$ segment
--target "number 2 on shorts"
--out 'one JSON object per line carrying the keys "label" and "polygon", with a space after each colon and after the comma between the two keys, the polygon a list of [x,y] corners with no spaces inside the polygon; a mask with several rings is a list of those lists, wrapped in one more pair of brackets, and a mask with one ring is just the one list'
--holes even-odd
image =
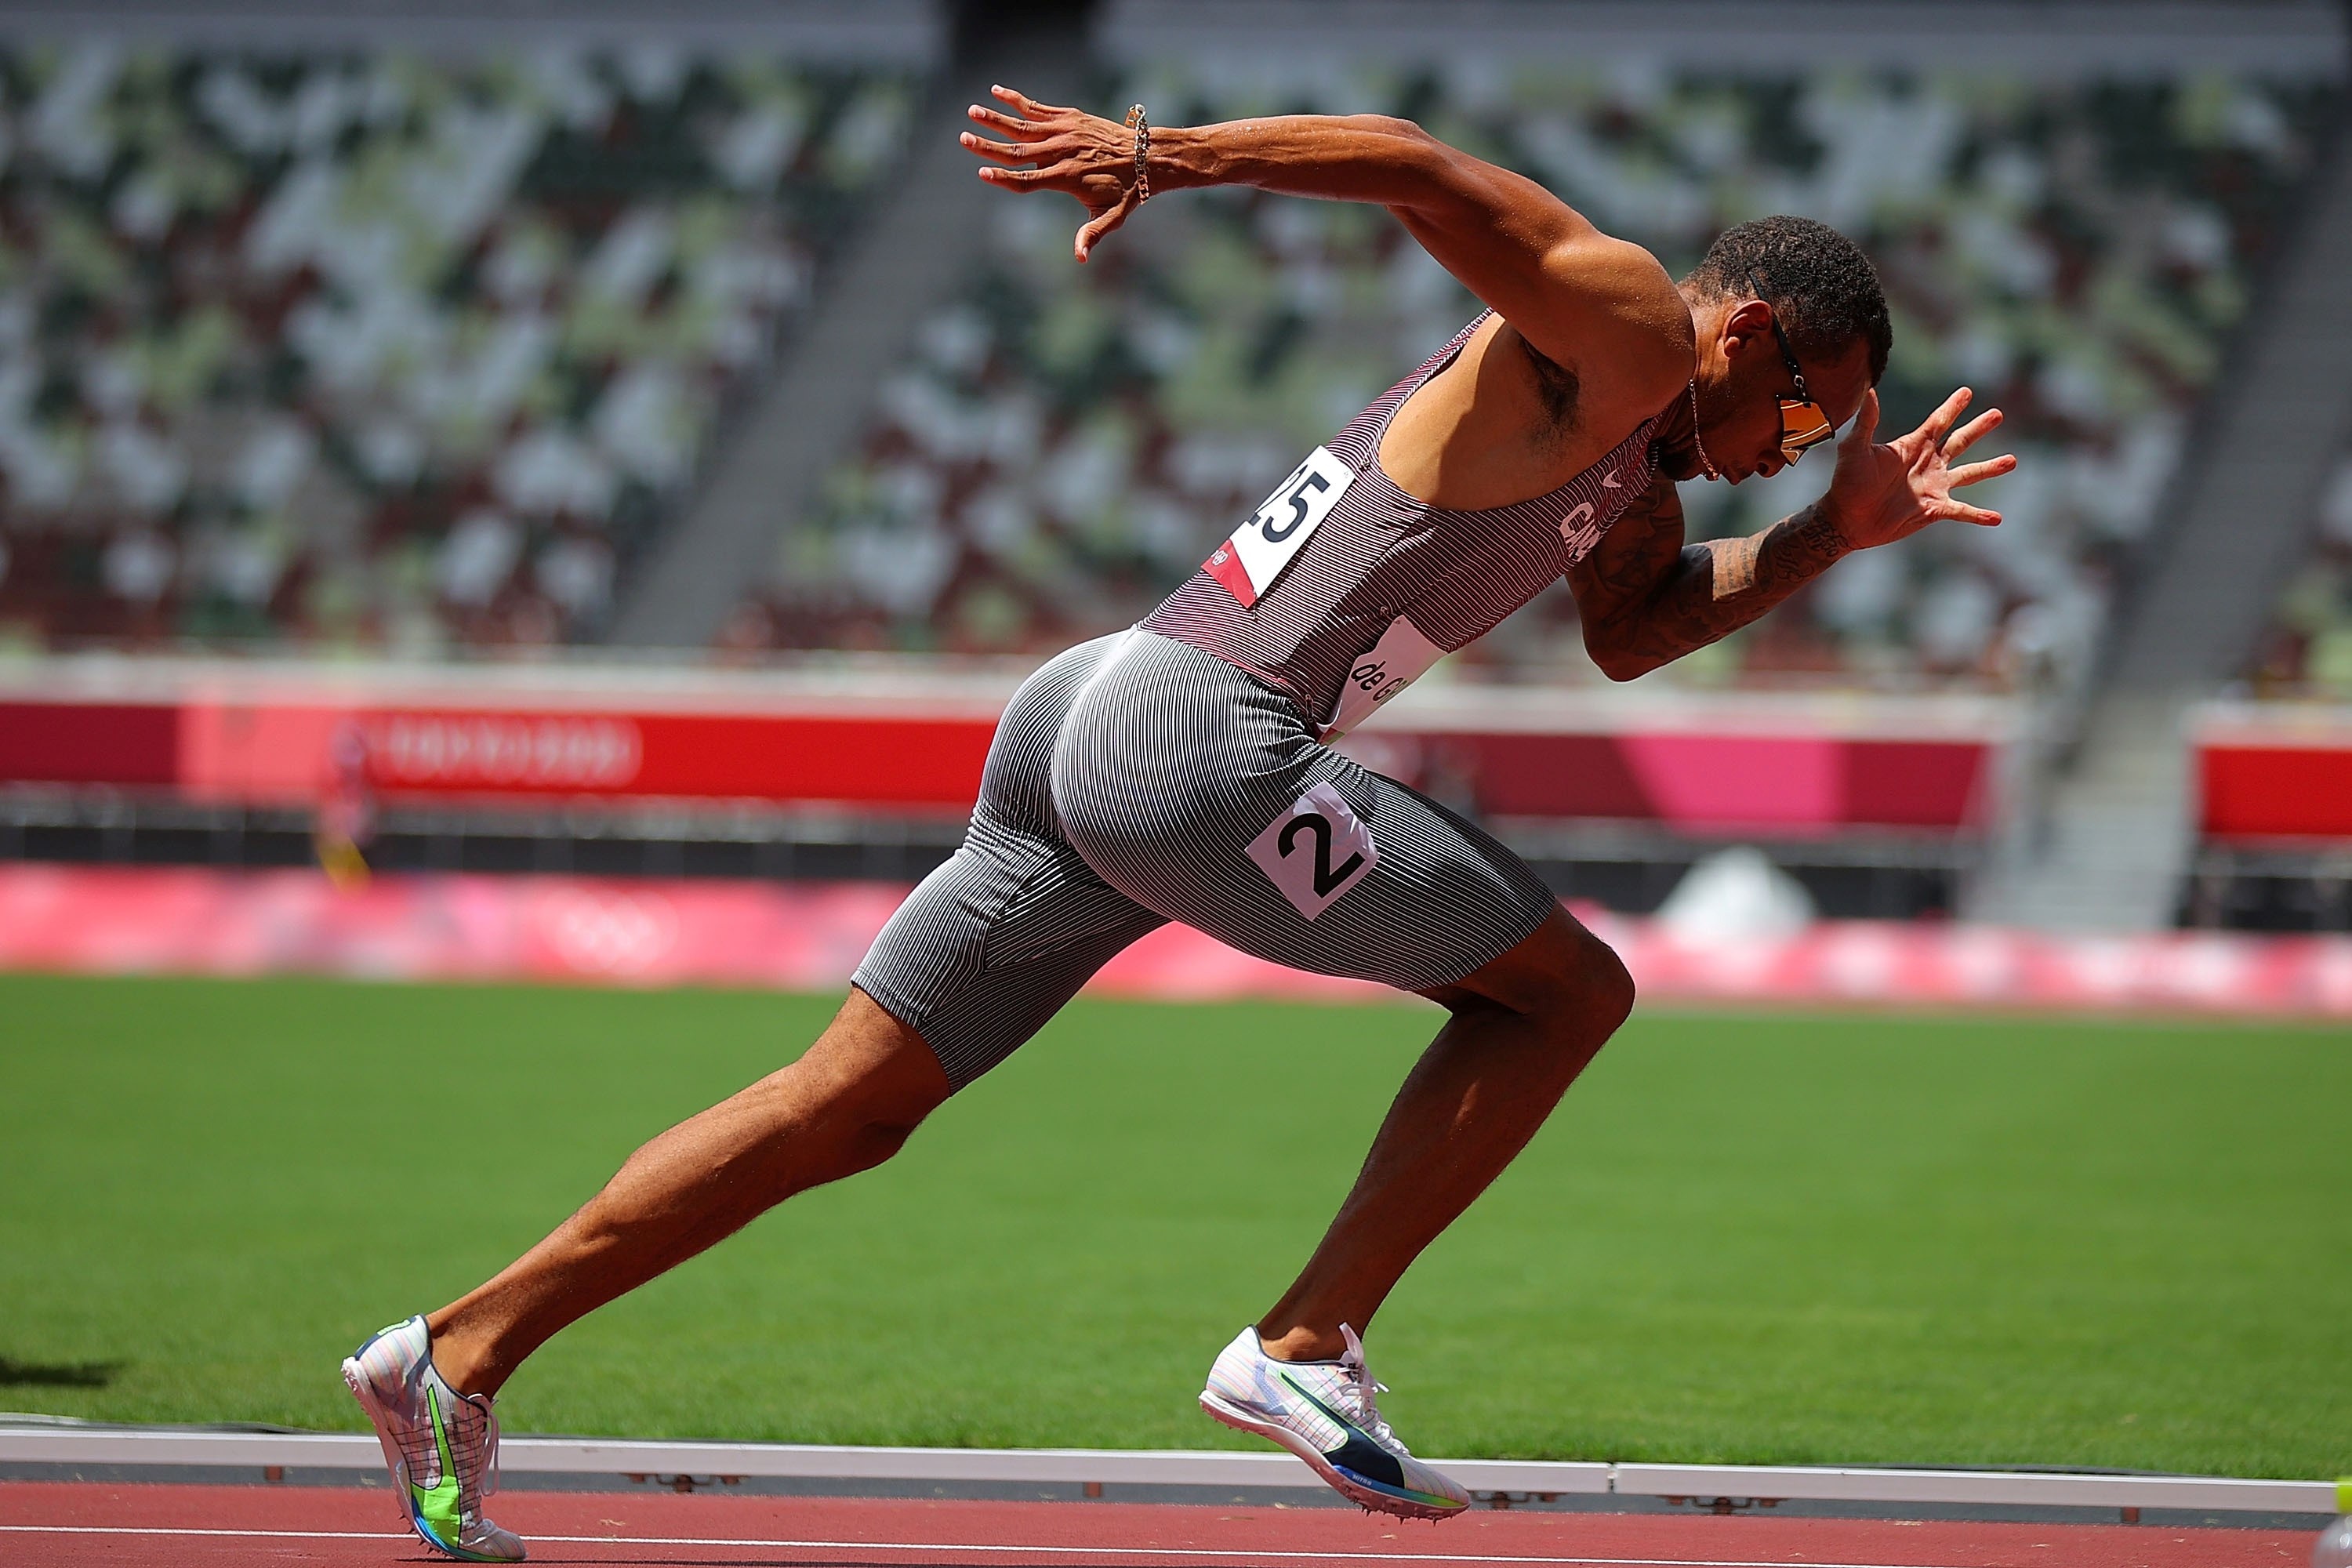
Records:
{"label": "number 2 on shorts", "polygon": [[1276,818],[1247,846],[1246,852],[1303,917],[1312,921],[1378,863],[1378,852],[1368,830],[1329,782],[1318,782]]}

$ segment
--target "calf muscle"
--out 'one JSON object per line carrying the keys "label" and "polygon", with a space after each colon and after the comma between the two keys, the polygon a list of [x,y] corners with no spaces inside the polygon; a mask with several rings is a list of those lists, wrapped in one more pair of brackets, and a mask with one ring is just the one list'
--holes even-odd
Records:
{"label": "calf muscle", "polygon": [[452,1385],[467,1394],[493,1394],[526,1356],[570,1322],[718,1243],[773,1205],[802,1191],[868,1169],[891,1157],[950,1088],[929,1047],[862,993],[855,990],[834,1022],[802,1058],[646,1142],[588,1203],[504,1272],[428,1318],[436,1363]]}
{"label": "calf muscle", "polygon": [[1560,910],[1535,934],[1478,973],[1433,994],[1453,1015],[1412,1070],[1381,1127],[1349,1194],[1297,1280],[1257,1325],[1267,1353],[1285,1360],[1330,1359],[1339,1353],[1341,1323],[1363,1331],[1407,1267],[1494,1181],[1546,1121],[1558,1101],[1631,1011],[1633,984],[1614,953]]}

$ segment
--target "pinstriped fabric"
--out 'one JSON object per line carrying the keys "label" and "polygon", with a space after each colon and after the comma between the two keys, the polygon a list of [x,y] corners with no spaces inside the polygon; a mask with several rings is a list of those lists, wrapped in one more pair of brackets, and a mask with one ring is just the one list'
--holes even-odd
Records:
{"label": "pinstriped fabric", "polygon": [[[1204,568],[1132,632],[1083,645],[1053,659],[1024,683],[999,725],[965,844],[914,892],[878,937],[854,982],[930,1044],[959,1089],[1026,1041],[1105,962],[1159,924],[1179,920],[1252,954],[1293,967],[1423,991],[1459,981],[1530,935],[1557,906],[1552,893],[1501,844],[1424,796],[1353,763],[1318,742],[1353,667],[1403,616],[1425,642],[1451,651],[1474,640],[1579,562],[1653,478],[1652,419],[1559,489],[1517,506],[1466,512],[1431,508],[1391,484],[1377,464],[1378,442],[1398,406],[1461,351],[1483,315],[1328,443],[1352,477],[1324,520],[1249,608]],[[1277,882],[1259,844],[1305,810],[1314,787],[1327,784],[1344,806],[1325,812],[1314,838],[1313,896]],[[1285,872],[1307,864],[1304,836],[1279,837]]]}
{"label": "pinstriped fabric", "polygon": [[[1079,646],[1051,661],[1024,683],[999,725],[968,839],[894,915],[855,976],[855,984],[927,1039],[959,1089],[1018,1048],[1104,963],[1131,942],[1171,919],[1190,924],[1244,952],[1293,967],[1423,990],[1457,982],[1529,936],[1557,907],[1553,893],[1501,844],[1430,800],[1320,744],[1289,696],[1195,647],[1139,630]],[[1378,850],[1312,918],[1287,898],[1245,848],[1318,783],[1331,785]]]}
{"label": "pinstriped fabric", "polygon": [[1001,720],[983,772],[980,796],[963,845],[923,881],[884,927],[852,982],[927,1040],[957,1089],[971,1082],[1035,1033],[1105,962],[1165,921],[1108,887],[1060,836],[1050,792],[1050,758],[1070,700],[1127,635],[1121,634],[1078,646],[1052,659],[1024,682]]}
{"label": "pinstriped fabric", "polygon": [[[1052,760],[1052,791],[1064,837],[1104,880],[1141,905],[1253,954],[1291,967],[1423,990],[1457,981],[1528,936],[1556,906],[1554,895],[1507,848],[1432,801],[1319,743],[1288,696],[1189,646],[1146,632],[1119,664],[1088,688],[1065,718]],[[1310,920],[1242,849],[1318,783],[1329,784],[1368,831],[1379,855],[1357,882]]]}
{"label": "pinstriped fabric", "polygon": [[1331,512],[1254,605],[1245,608],[1205,567],[1170,595],[1142,624],[1145,628],[1213,654],[1287,692],[1308,716],[1328,721],[1351,667],[1403,616],[1425,639],[1450,652],[1474,641],[1564,574],[1591,550],[1632,499],[1648,489],[1655,468],[1650,442],[1657,419],[1645,421],[1601,459],[1546,496],[1508,507],[1472,511],[1438,510],[1391,483],[1376,460],[1381,437],[1404,400],[1452,361],[1485,320],[1482,314],[1417,370],[1357,416],[1328,445],[1354,475]]}

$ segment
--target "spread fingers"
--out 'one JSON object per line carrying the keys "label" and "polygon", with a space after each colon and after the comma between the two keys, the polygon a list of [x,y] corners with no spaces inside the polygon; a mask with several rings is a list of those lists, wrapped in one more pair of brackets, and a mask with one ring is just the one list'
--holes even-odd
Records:
{"label": "spread fingers", "polygon": [[975,104],[968,107],[966,115],[974,122],[1000,133],[1020,139],[1035,139],[1054,134],[1052,128],[1032,120],[1007,115],[982,105]]}
{"label": "spread fingers", "polygon": [[1948,458],[1958,457],[1978,440],[2000,426],[2003,420],[2002,413],[1998,408],[1987,410],[1962,426],[1943,443],[1943,452]]}
{"label": "spread fingers", "polygon": [[969,131],[959,137],[961,143],[977,155],[1009,163],[1042,162],[1059,157],[1066,149],[1066,145],[1054,139],[1025,144],[1009,144],[988,140]]}
{"label": "spread fingers", "polygon": [[2003,455],[1988,460],[1965,465],[1948,470],[1948,482],[1954,488],[1968,486],[2010,473],[2018,466],[2015,455]]}
{"label": "spread fingers", "polygon": [[1076,178],[1084,172],[1065,162],[1042,169],[1016,169],[985,165],[978,171],[980,177],[987,182],[1016,189],[1057,188],[1074,184]]}
{"label": "spread fingers", "polygon": [[1069,114],[1074,111],[1065,108],[1043,104],[1030,99],[1014,89],[1000,85],[992,85],[991,90],[992,96],[1019,110],[1024,115],[1033,119]]}
{"label": "spread fingers", "polygon": [[1030,148],[990,141],[972,132],[962,132],[959,139],[961,145],[977,155],[1009,163],[1027,163],[1035,155]]}
{"label": "spread fingers", "polygon": [[1931,446],[1940,446],[1972,398],[1972,390],[1964,386],[1956,390],[1923,423],[1919,433],[1925,436]]}

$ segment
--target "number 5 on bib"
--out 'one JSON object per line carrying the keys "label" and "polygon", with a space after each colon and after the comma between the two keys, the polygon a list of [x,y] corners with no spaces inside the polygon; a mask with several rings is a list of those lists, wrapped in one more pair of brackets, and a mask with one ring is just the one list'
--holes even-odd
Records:
{"label": "number 5 on bib", "polygon": [[1318,447],[1242,526],[1202,564],[1244,607],[1255,605],[1331,511],[1356,475],[1328,447]]}
{"label": "number 5 on bib", "polygon": [[1378,864],[1378,852],[1368,830],[1331,784],[1319,781],[1274,820],[1245,847],[1249,856],[1306,919],[1312,921]]}

